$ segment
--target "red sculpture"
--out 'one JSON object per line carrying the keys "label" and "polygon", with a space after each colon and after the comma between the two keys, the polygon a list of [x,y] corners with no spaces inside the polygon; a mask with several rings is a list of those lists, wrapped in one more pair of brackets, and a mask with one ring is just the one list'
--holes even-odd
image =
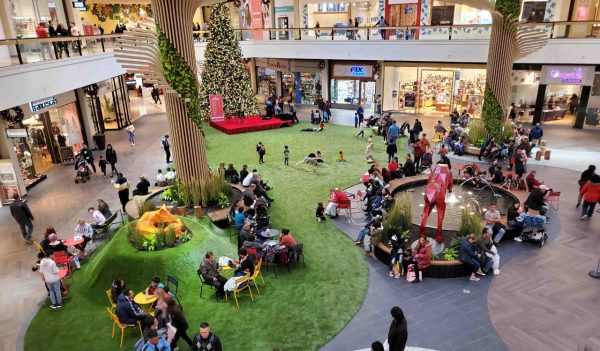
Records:
{"label": "red sculpture", "polygon": [[428,217],[434,207],[437,207],[438,220],[437,225],[436,242],[441,243],[443,242],[442,229],[442,222],[444,217],[446,206],[445,198],[446,190],[452,193],[453,177],[447,164],[437,164],[434,170],[430,173],[425,194],[425,203],[422,221],[420,228],[419,237],[425,236],[425,228]]}

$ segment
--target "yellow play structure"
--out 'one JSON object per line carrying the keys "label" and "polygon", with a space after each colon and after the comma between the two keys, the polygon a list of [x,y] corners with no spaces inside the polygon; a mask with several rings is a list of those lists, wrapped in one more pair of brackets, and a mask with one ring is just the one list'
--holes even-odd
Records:
{"label": "yellow play structure", "polygon": [[148,238],[150,238],[157,234],[165,234],[172,227],[177,237],[185,231],[185,227],[180,220],[168,211],[164,204],[161,208],[155,211],[151,211],[144,213],[142,217],[138,221],[136,225],[136,229],[138,233]]}

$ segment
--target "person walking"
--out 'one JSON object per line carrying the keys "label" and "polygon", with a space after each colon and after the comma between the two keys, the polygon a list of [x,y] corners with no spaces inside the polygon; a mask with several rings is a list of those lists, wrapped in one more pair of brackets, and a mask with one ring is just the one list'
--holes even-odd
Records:
{"label": "person walking", "polygon": [[256,147],[256,151],[259,157],[259,164],[265,163],[264,162],[264,156],[266,153],[266,149],[263,143],[261,142],[259,142]]}
{"label": "person walking", "polygon": [[388,332],[388,337],[389,351],[401,351],[405,350],[406,343],[408,337],[407,322],[402,309],[398,306],[394,306],[391,310],[391,314],[393,319]]}
{"label": "person walking", "polygon": [[117,173],[117,177],[116,181],[112,180],[111,182],[116,191],[117,191],[120,202],[122,205],[122,209],[125,213],[125,207],[129,200],[129,185],[127,180],[123,175],[122,173]]}
{"label": "person walking", "polygon": [[160,91],[157,86],[154,86],[151,92],[151,95],[155,103],[156,104],[160,102],[161,105],[162,103],[162,102],[160,98]]}
{"label": "person walking", "polygon": [[166,155],[166,163],[170,163],[171,154],[170,150],[169,135],[167,134],[166,133],[164,137],[161,141],[161,146],[164,150]]}
{"label": "person walking", "polygon": [[135,145],[135,128],[133,124],[131,124],[125,128],[126,131],[128,135],[128,139],[131,146],[134,147]]}
{"label": "person walking", "polygon": [[167,308],[167,313],[172,326],[176,328],[176,332],[170,345],[172,350],[176,349],[179,338],[183,338],[183,339],[192,349],[193,343],[191,339],[187,334],[187,330],[189,326],[182,309],[180,305],[176,303],[172,297],[168,297],[166,300]]}
{"label": "person walking", "polygon": [[85,144],[83,144],[82,147],[81,154],[87,163],[92,167],[94,174],[97,172],[95,167],[93,154],[91,150],[89,150],[88,146]]}
{"label": "person walking", "polygon": [[109,177],[113,177],[117,172],[115,165],[117,162],[117,155],[111,144],[107,144],[107,146],[105,154],[106,161],[110,164],[111,168],[111,176]]}
{"label": "person walking", "polygon": [[27,204],[23,202],[18,194],[14,194],[13,197],[13,202],[10,206],[10,210],[11,214],[16,221],[19,225],[22,235],[24,239],[27,244],[31,244],[32,240],[31,239],[33,230],[33,226],[32,222],[34,218]]}
{"label": "person walking", "polygon": [[359,128],[357,127],[363,122],[364,118],[364,110],[361,104],[359,106],[356,111],[356,117],[358,118],[355,118],[355,128]]}
{"label": "person walking", "polygon": [[285,144],[283,153],[284,155],[284,163],[286,166],[289,165],[289,149],[287,145],[286,146]]}
{"label": "person walking", "polygon": [[579,192],[583,197],[584,202],[582,207],[581,220],[590,220],[594,211],[595,206],[600,200],[600,175],[594,174],[591,178],[583,187]]}
{"label": "person walking", "polygon": [[[583,171],[578,182],[579,186],[579,190],[581,191],[583,187],[592,177],[595,173],[596,167],[595,165],[589,165],[587,170]],[[583,195],[579,194],[578,195],[578,200],[576,206],[577,209],[580,206],[582,201]]]}
{"label": "person walking", "polygon": [[51,302],[50,306],[52,309],[61,308],[62,306],[62,300],[61,287],[60,280],[58,274],[59,270],[56,263],[53,258],[53,251],[48,249],[45,253],[45,257],[40,261],[40,271],[43,275],[44,281],[48,290]]}
{"label": "person walking", "polygon": [[536,124],[530,131],[529,135],[529,139],[532,145],[534,146],[539,145],[543,136],[543,130],[540,124],[541,123],[536,123]]}

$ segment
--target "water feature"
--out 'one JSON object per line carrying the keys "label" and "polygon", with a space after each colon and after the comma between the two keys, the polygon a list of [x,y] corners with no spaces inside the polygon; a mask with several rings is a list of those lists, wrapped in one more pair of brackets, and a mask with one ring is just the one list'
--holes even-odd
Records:
{"label": "water feature", "polygon": [[[460,224],[460,218],[462,209],[466,208],[474,212],[483,213],[492,204],[496,204],[498,210],[503,215],[505,215],[509,207],[515,203],[516,199],[511,195],[507,191],[490,186],[486,186],[481,189],[475,187],[470,183],[454,184],[453,193],[446,193],[446,210],[443,223],[443,230],[452,231],[458,231]],[[422,181],[407,185],[405,188],[402,188],[394,195],[397,196],[404,191],[408,191],[412,196],[412,223],[419,226],[422,219],[426,181]],[[437,208],[434,208],[427,221],[427,227],[436,228],[437,224]]]}

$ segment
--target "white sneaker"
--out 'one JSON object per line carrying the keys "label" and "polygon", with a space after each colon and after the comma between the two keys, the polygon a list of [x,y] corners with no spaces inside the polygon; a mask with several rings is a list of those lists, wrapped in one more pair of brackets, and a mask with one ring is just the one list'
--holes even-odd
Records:
{"label": "white sneaker", "polygon": [[480,281],[480,278],[475,277],[471,276],[470,279],[470,281]]}
{"label": "white sneaker", "polygon": [[499,275],[501,273],[499,269],[496,269],[493,271],[494,275]]}
{"label": "white sneaker", "polygon": [[394,277],[394,275],[392,271],[391,271],[387,274],[391,277]]}
{"label": "white sneaker", "polygon": [[518,237],[514,237],[514,240],[518,242],[522,242],[522,239],[519,235]]}
{"label": "white sneaker", "polygon": [[587,215],[584,215],[580,217],[580,220],[587,220],[588,216],[587,218]]}
{"label": "white sneaker", "polygon": [[475,273],[482,276],[486,276],[486,272],[485,274],[482,270],[480,270]]}

